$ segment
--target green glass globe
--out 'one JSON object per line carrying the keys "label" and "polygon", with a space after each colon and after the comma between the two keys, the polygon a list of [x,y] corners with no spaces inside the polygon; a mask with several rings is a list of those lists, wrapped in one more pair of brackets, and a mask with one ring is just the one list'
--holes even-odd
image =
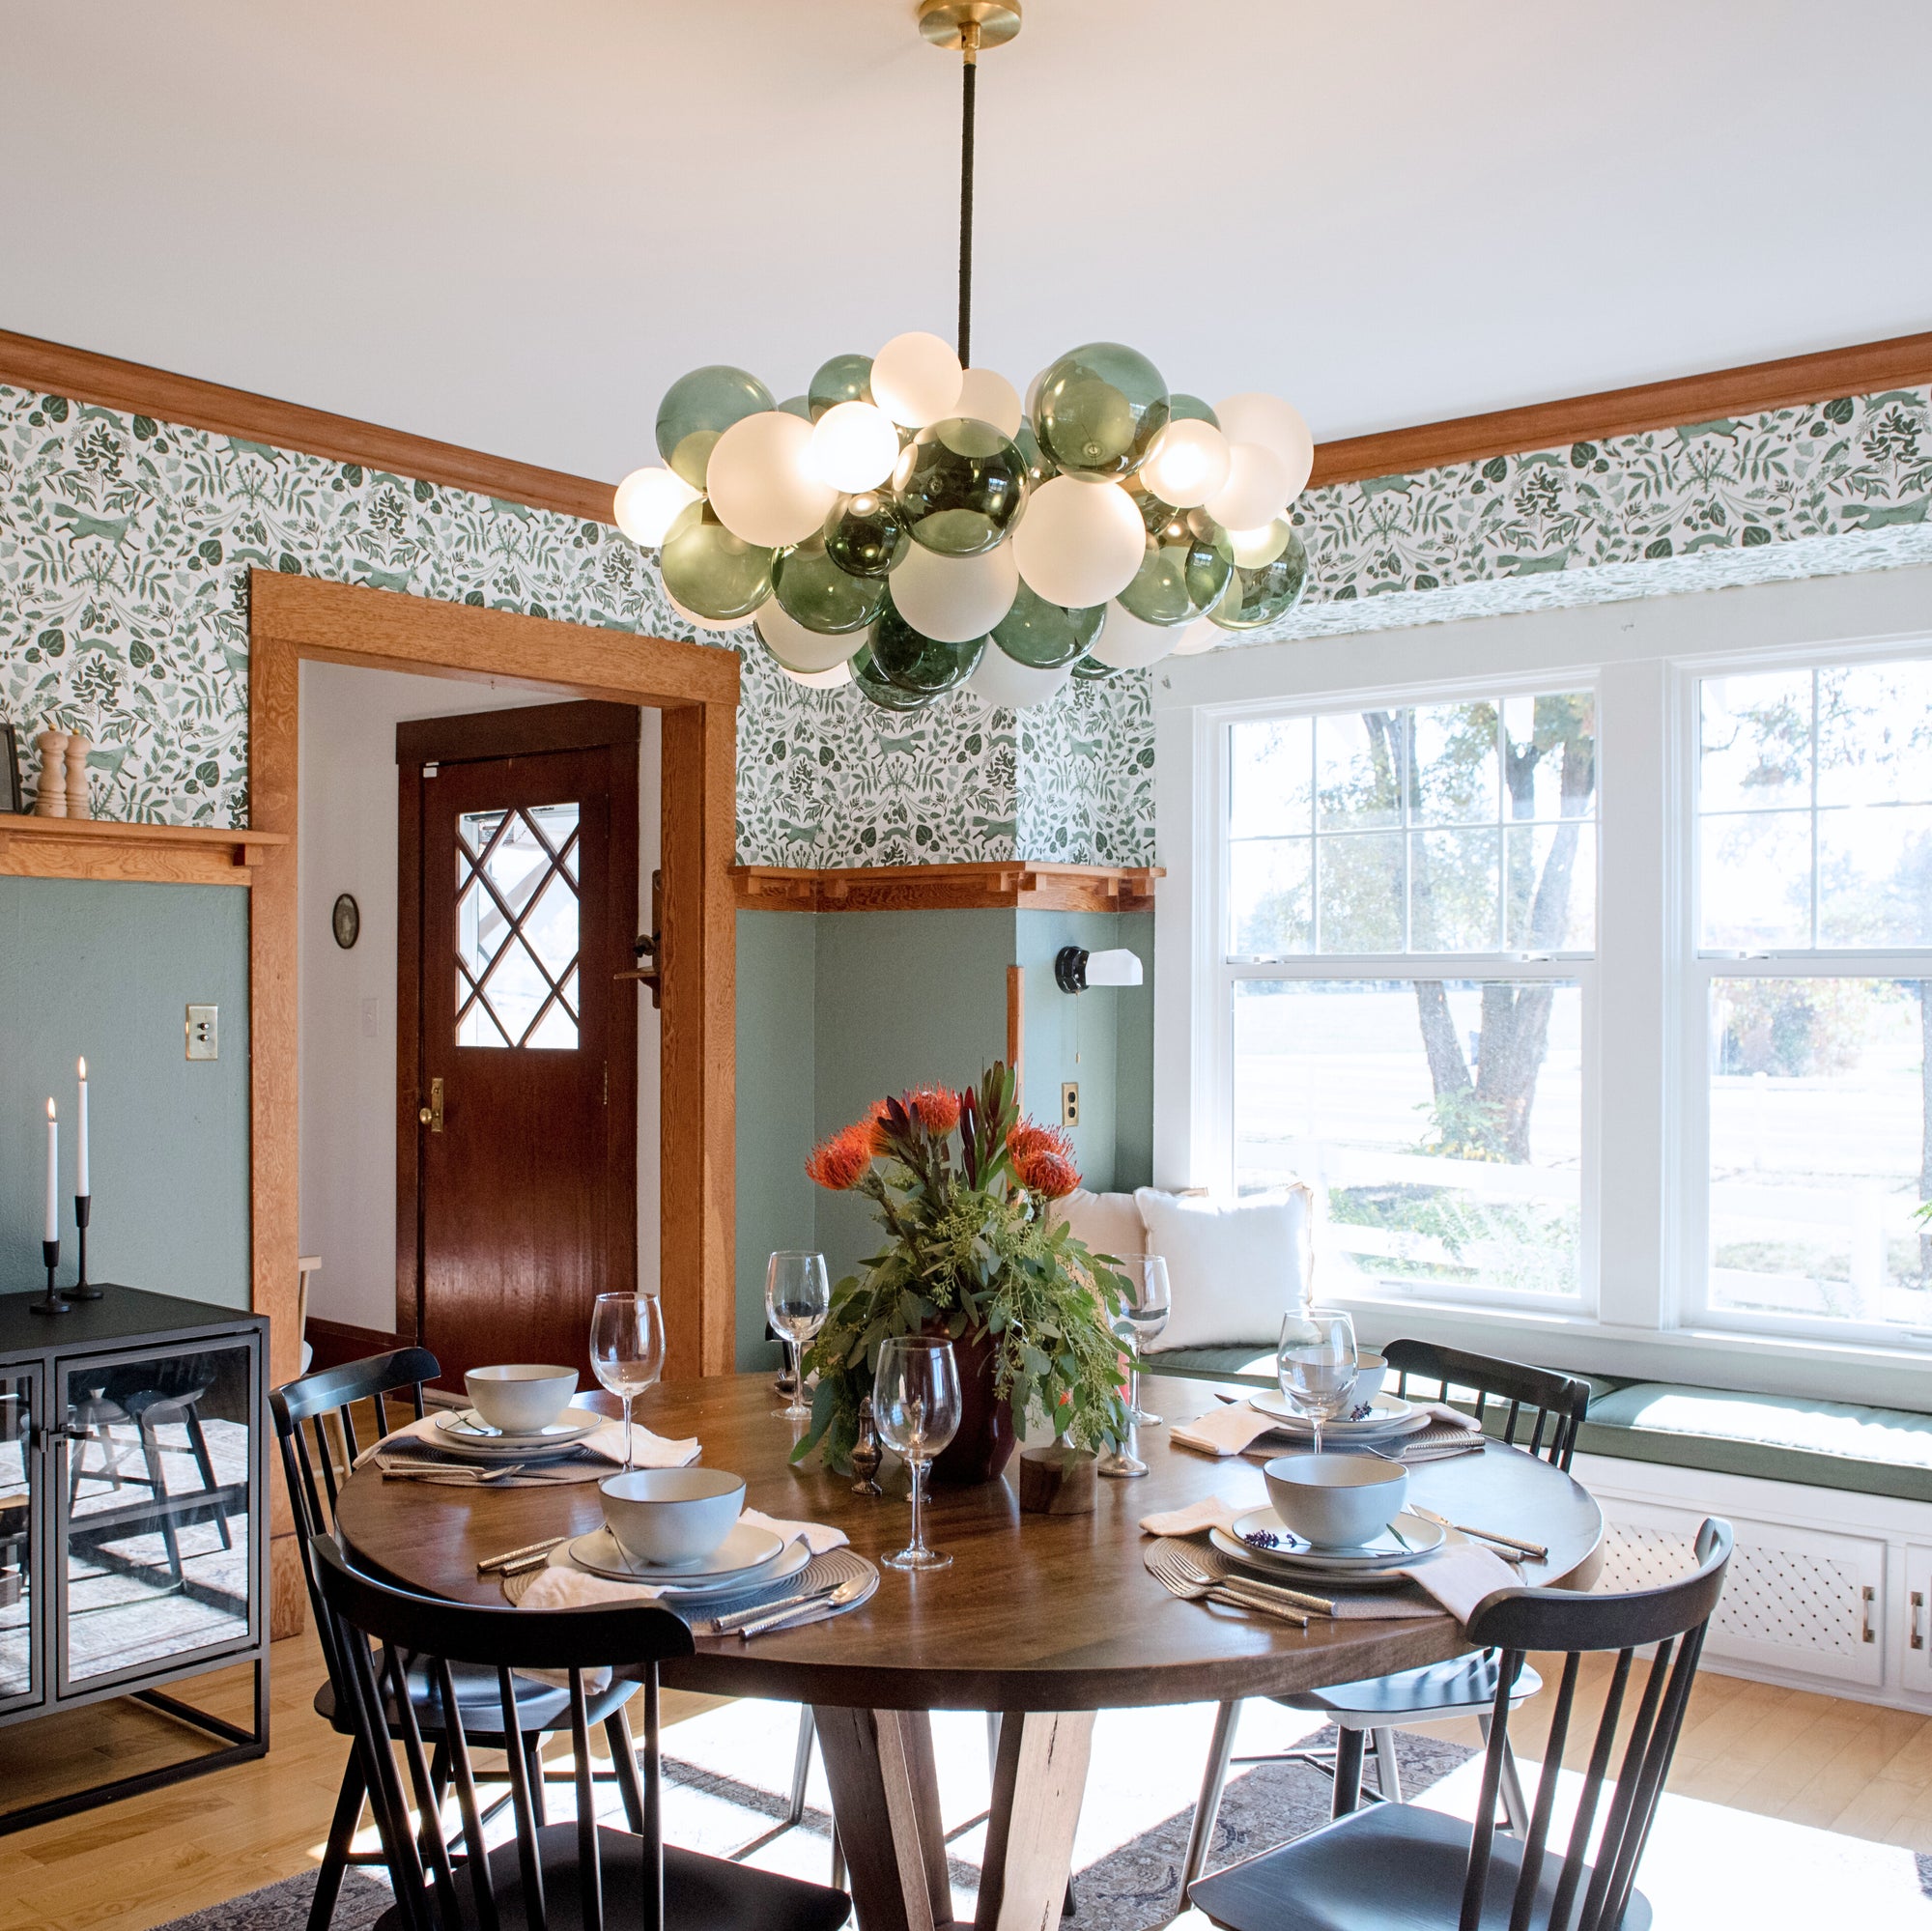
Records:
{"label": "green glass globe", "polygon": [[1068,610],[1038,597],[1022,581],[1010,611],[993,628],[992,637],[1015,662],[1039,669],[1057,669],[1073,663],[1086,652],[1099,633],[1104,615],[1104,605],[1083,610]]}
{"label": "green glass globe", "polygon": [[892,683],[881,674],[868,643],[861,645],[848,665],[853,681],[863,695],[878,707],[893,712],[910,712],[922,709],[933,701],[933,694],[920,695],[903,689]]}
{"label": "green glass globe", "polygon": [[[1233,631],[1254,630],[1276,620],[1293,609],[1304,593],[1308,572],[1308,555],[1299,535],[1282,518],[1269,527],[1268,540],[1254,551],[1228,543],[1223,552],[1229,556],[1230,574],[1225,592],[1207,611],[1216,625]],[[1266,559],[1245,564],[1236,558],[1259,554]],[[1287,532],[1277,548],[1274,539]]]}
{"label": "green glass globe", "polygon": [[903,515],[893,497],[884,491],[870,491],[840,497],[835,504],[822,529],[826,554],[837,566],[851,576],[882,579],[902,560],[909,551],[911,541]]}
{"label": "green glass globe", "polygon": [[702,498],[686,506],[671,525],[660,550],[660,567],[665,587],[677,602],[700,616],[722,621],[750,617],[771,595],[775,551],[749,544],[728,531]]}
{"label": "green glass globe", "polygon": [[888,595],[884,578],[856,576],[843,571],[833,561],[822,539],[813,538],[779,555],[773,566],[773,588],[781,607],[802,626],[819,635],[839,636],[863,630],[879,614]]}
{"label": "green glass globe", "polygon": [[808,396],[796,395],[785,399],[778,405],[780,412],[795,415],[809,422],[814,419],[811,415]]}
{"label": "green glass globe", "polygon": [[901,691],[922,696],[934,696],[955,687],[971,674],[985,650],[988,639],[983,636],[958,643],[942,642],[924,636],[908,625],[889,600],[869,631],[867,647],[877,674]]}
{"label": "green glass globe", "polygon": [[1147,358],[1122,344],[1093,342],[1063,355],[1044,372],[1034,408],[1033,425],[1043,452],[1060,470],[1094,479],[1119,479],[1133,473],[1169,417],[1169,396],[1163,377]]}
{"label": "green glass globe", "polygon": [[1031,423],[1024,420],[1012,440],[1026,467],[1028,490],[1032,493],[1059,472],[1042,452]]}
{"label": "green glass globe", "polygon": [[1121,605],[1145,622],[1166,626],[1186,622],[1212,606],[1226,591],[1233,560],[1212,539],[1222,534],[1209,520],[1167,507],[1146,492],[1132,493],[1149,530],[1147,556],[1135,577],[1118,597]]}
{"label": "green glass globe", "polygon": [[664,393],[656,419],[656,445],[667,464],[693,488],[702,491],[711,451],[722,433],[748,415],[775,409],[774,399],[764,384],[746,371],[725,365],[708,365],[682,377]]}
{"label": "green glass globe", "polygon": [[945,556],[974,556],[995,548],[1021,516],[1027,494],[1025,459],[1015,445],[989,424],[968,417],[952,417],[925,427],[902,452],[894,474],[894,490],[912,537],[925,548]]}
{"label": "green glass globe", "polygon": [[849,401],[872,402],[869,384],[871,357],[855,353],[833,356],[815,372],[809,385],[808,397],[810,418],[815,421],[837,404]]}
{"label": "green glass globe", "polygon": [[1169,398],[1169,420],[1198,420],[1219,428],[1219,419],[1212,408],[1201,398],[1184,392],[1171,392]]}
{"label": "green glass globe", "polygon": [[1089,655],[1077,661],[1072,667],[1072,675],[1074,679],[1085,682],[1103,681],[1120,674],[1115,667],[1104,664]]}

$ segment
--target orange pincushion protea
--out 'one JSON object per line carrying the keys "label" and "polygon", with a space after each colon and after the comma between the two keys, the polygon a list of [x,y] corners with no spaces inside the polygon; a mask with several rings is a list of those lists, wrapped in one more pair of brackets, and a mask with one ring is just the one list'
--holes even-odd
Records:
{"label": "orange pincushion protea", "polygon": [[869,1168],[875,1151],[873,1122],[867,1120],[842,1128],[816,1147],[806,1162],[806,1172],[812,1181],[830,1191],[850,1190]]}
{"label": "orange pincushion protea", "polygon": [[958,1124],[961,1113],[961,1094],[944,1086],[924,1086],[908,1093],[903,1102],[908,1112],[915,1117],[929,1135],[939,1139],[951,1133]]}
{"label": "orange pincushion protea", "polygon": [[1031,1190],[1049,1199],[1060,1199],[1077,1189],[1081,1182],[1071,1144],[1062,1131],[1026,1121],[1013,1127],[1007,1136],[1008,1151],[1020,1181]]}

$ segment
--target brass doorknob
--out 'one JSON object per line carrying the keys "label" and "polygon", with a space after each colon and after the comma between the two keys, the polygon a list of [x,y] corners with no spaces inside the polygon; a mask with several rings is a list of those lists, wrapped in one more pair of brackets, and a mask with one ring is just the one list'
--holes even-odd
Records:
{"label": "brass doorknob", "polygon": [[432,1120],[432,1111],[429,1106],[425,1105],[419,1108],[418,1118],[421,1124],[426,1125],[430,1124]]}

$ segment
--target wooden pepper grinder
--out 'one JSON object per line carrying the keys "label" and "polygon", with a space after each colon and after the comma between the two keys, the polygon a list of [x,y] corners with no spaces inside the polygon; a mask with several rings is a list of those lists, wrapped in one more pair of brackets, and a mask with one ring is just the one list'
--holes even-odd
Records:
{"label": "wooden pepper grinder", "polygon": [[76,732],[70,736],[66,751],[66,774],[67,816],[77,819],[92,819],[92,814],[87,769],[87,758],[93,747],[90,739],[84,733]]}
{"label": "wooden pepper grinder", "polygon": [[876,1479],[884,1455],[878,1440],[871,1396],[862,1397],[859,1411],[859,1435],[850,1457],[853,1471],[858,1478],[852,1486],[851,1493],[877,1498],[884,1492]]}
{"label": "wooden pepper grinder", "polygon": [[36,740],[41,753],[41,775],[34,815],[43,817],[64,817],[68,816],[66,754],[70,734],[50,727],[39,733]]}

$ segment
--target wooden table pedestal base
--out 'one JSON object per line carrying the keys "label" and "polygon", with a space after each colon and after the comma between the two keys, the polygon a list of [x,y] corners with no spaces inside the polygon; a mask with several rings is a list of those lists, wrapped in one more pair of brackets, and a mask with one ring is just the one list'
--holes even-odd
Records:
{"label": "wooden table pedestal base", "polygon": [[[860,1931],[941,1931],[954,1920],[928,1715],[924,1713],[820,1707],[814,1713]],[[1058,1931],[1090,1757],[1094,1713],[1008,1713],[1000,1729],[975,1931]]]}

